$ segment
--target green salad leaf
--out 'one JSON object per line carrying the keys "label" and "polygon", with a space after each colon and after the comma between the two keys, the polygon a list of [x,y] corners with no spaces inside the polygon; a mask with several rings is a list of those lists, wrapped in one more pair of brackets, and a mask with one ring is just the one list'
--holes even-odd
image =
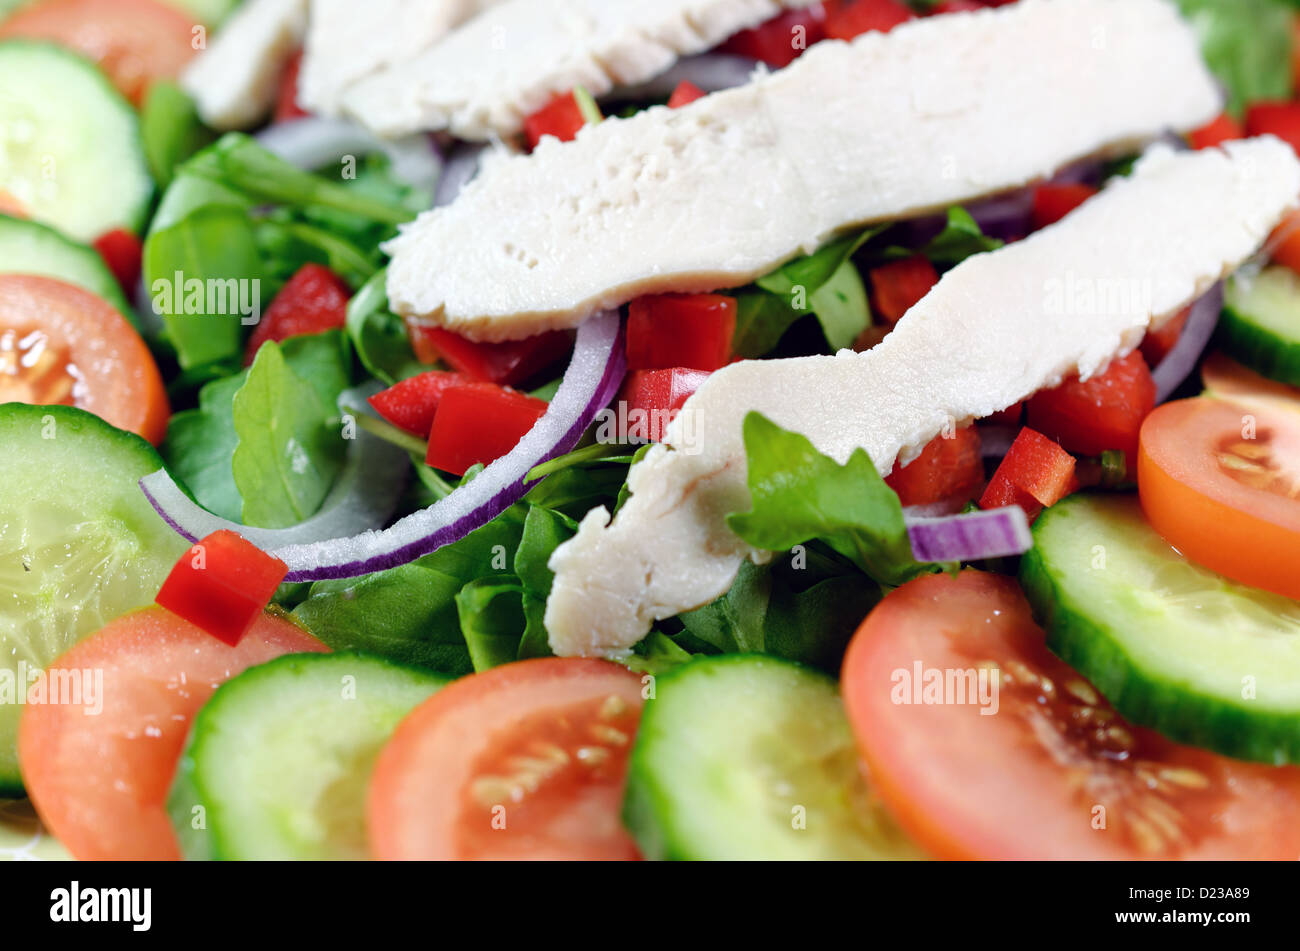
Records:
{"label": "green salad leaf", "polygon": [[1204,55],[1211,69],[1228,90],[1228,110],[1240,118],[1249,102],[1264,99],[1290,100],[1293,92],[1292,49],[1294,41],[1295,4],[1288,5],[1278,0],[1176,0],[1183,13],[1199,35]]}
{"label": "green salad leaf", "polygon": [[141,140],[150,170],[160,188],[165,188],[171,183],[178,165],[212,141],[213,133],[204,126],[199,117],[193,99],[174,82],[164,79],[158,79],[152,82],[142,107],[140,120]]}
{"label": "green salad leaf", "polygon": [[518,659],[520,641],[526,624],[522,602],[523,590],[517,580],[503,581],[481,579],[470,582],[461,588],[455,599],[461,628],[475,671],[480,672]]}
{"label": "green salad leaf", "polygon": [[365,369],[386,384],[391,385],[428,368],[417,361],[410,345],[404,322],[389,310],[386,289],[386,269],[381,269],[367,280],[349,302],[346,320],[347,334],[358,357]]}

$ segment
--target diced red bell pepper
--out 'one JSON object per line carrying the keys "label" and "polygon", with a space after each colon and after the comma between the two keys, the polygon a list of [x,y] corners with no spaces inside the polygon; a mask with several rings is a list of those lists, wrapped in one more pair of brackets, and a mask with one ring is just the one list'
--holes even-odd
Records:
{"label": "diced red bell pepper", "polygon": [[487,464],[509,453],[547,411],[548,403],[504,387],[488,383],[469,383],[448,388],[443,394],[429,434],[428,465],[445,472],[462,475],[477,463]]}
{"label": "diced red bell pepper", "polygon": [[1251,137],[1268,134],[1274,135],[1291,145],[1296,152],[1300,154],[1300,103],[1292,102],[1259,102],[1249,106],[1246,117],[1246,132]]}
{"label": "diced red bell pepper", "polygon": [[1190,307],[1185,309],[1158,329],[1148,331],[1140,346],[1141,355],[1149,367],[1157,367],[1174,347],[1180,337],[1190,315]]}
{"label": "diced red bell pepper", "polygon": [[529,148],[534,150],[545,135],[551,135],[563,141],[572,141],[587,122],[575,95],[571,91],[556,96],[546,105],[526,118],[524,128]]}
{"label": "diced red bell pepper", "polygon": [[1156,387],[1140,352],[1134,351],[1126,356],[1113,360],[1105,372],[1082,382],[1074,376],[1054,389],[1039,392],[1028,401],[1027,424],[1059,442],[1065,449],[1081,455],[1096,456],[1107,450],[1123,450],[1131,464],[1136,460],[1141,424],[1155,406]]}
{"label": "diced red bell pepper", "polygon": [[432,327],[408,321],[408,331],[417,359],[425,363],[443,362],[475,381],[512,385],[523,383],[560,361],[572,349],[573,333],[566,331],[551,331],[521,340],[496,343],[478,343],[442,328]]}
{"label": "diced red bell pepper", "polygon": [[124,229],[116,229],[102,235],[94,241],[94,246],[113,274],[129,299],[135,297],[142,266],[142,243],[136,235]]}
{"label": "diced red bell pepper", "polygon": [[245,365],[250,365],[262,345],[269,341],[282,341],[294,336],[322,333],[345,325],[350,290],[345,282],[326,267],[308,262],[290,279],[273,299],[250,338],[245,355]]}
{"label": "diced red bell pepper", "polygon": [[737,315],[736,298],[710,294],[669,294],[639,298],[630,304],[627,328],[627,356],[629,370],[642,370],[684,368],[713,371],[727,364],[731,355]]}
{"label": "diced red bell pepper", "polygon": [[850,40],[864,33],[872,31],[888,32],[897,26],[914,18],[915,14],[900,0],[849,0],[828,13],[826,24],[826,35],[833,39]]}
{"label": "diced red bell pepper", "polygon": [[630,439],[661,442],[668,425],[675,419],[686,402],[711,374],[706,371],[678,367],[669,369],[636,371],[630,374],[621,391],[620,400],[627,408],[627,433],[621,434]]}
{"label": "diced red bell pepper", "polygon": [[984,478],[980,436],[974,425],[957,430],[948,437],[941,435],[932,440],[915,460],[901,468],[897,468],[884,480],[898,495],[903,506],[928,505],[949,500],[961,503],[972,499]]}
{"label": "diced red bell pepper", "polygon": [[939,276],[933,264],[924,255],[915,255],[908,258],[888,263],[870,270],[869,277],[875,311],[890,324],[894,324],[930,291],[939,280]]}
{"label": "diced red bell pepper", "polygon": [[1289,214],[1272,234],[1268,244],[1273,261],[1300,273],[1300,210]]}
{"label": "diced red bell pepper", "polygon": [[991,479],[978,504],[983,510],[1011,505],[1020,505],[1032,521],[1046,507],[1054,504],[1079,488],[1075,475],[1076,460],[1059,445],[1031,428],[1025,427],[1021,431]]}
{"label": "diced red bell pepper", "polygon": [[404,430],[423,439],[428,438],[437,409],[444,393],[451,387],[472,382],[467,376],[458,372],[440,371],[430,371],[407,379],[369,398],[369,403],[383,418]]}
{"label": "diced red bell pepper", "polygon": [[1098,188],[1084,184],[1047,184],[1035,188],[1032,215],[1033,226],[1037,230],[1058,222],[1099,192]]}
{"label": "diced red bell pepper", "polygon": [[1241,124],[1229,114],[1224,113],[1207,125],[1188,134],[1188,140],[1194,149],[1202,149],[1216,147],[1227,141],[1244,138],[1245,132]]}
{"label": "diced red bell pepper", "polygon": [[307,117],[311,115],[298,104],[299,77],[303,53],[299,51],[287,64],[281,76],[273,118],[275,122],[283,122]]}
{"label": "diced red bell pepper", "polygon": [[808,48],[825,38],[826,4],[815,3],[806,7],[790,10],[775,17],[756,27],[738,32],[718,47],[720,52],[757,59],[774,68],[781,68],[791,63]]}
{"label": "diced red bell pepper", "polygon": [[989,422],[1000,425],[1017,426],[1020,424],[1024,411],[1024,401],[1015,404],[1002,411],[993,414],[987,418]]}
{"label": "diced red bell pepper", "polygon": [[158,592],[156,603],[231,646],[237,645],[263,611],[288,573],[288,566],[282,561],[266,553],[234,532],[222,530],[207,536],[180,558]]}
{"label": "diced red bell pepper", "polygon": [[946,0],[946,2],[940,3],[930,11],[930,15],[937,15],[961,12],[975,12],[985,8],[985,4],[975,0]]}
{"label": "diced red bell pepper", "polygon": [[684,79],[677,85],[669,99],[667,105],[673,109],[681,108],[705,96],[705,92],[696,85]]}

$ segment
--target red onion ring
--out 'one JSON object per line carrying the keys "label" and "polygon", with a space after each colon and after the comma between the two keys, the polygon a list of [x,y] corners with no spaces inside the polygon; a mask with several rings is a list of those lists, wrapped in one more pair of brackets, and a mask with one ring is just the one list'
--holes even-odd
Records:
{"label": "red onion ring", "polygon": [[1024,511],[1016,506],[938,518],[908,518],[907,527],[914,557],[918,562],[929,563],[974,561],[1022,554],[1033,547],[1033,537]]}
{"label": "red onion ring", "polygon": [[1213,336],[1221,315],[1224,298],[1223,284],[1219,283],[1192,305],[1187,322],[1176,344],[1152,372],[1157,392],[1157,403],[1163,403],[1190,377]]}

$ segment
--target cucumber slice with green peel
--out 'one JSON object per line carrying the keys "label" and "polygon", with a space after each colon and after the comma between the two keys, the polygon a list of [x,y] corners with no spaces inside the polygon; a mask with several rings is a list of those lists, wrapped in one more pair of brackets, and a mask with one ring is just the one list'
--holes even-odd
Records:
{"label": "cucumber slice with green peel", "polygon": [[163,0],[166,4],[194,16],[199,22],[208,26],[214,26],[220,23],[240,4],[240,0]]}
{"label": "cucumber slice with green peel", "polygon": [[54,226],[76,240],[88,242],[117,227],[140,232],[154,189],[143,151],[137,114],[95,65],[56,45],[18,40],[0,42],[0,187],[19,201],[32,218]]}
{"label": "cucumber slice with green peel", "polygon": [[189,546],[155,512],[138,487],[138,480],[163,466],[159,455],[144,439],[117,429],[86,412],[68,407],[42,407],[11,403],[0,406],[0,556],[0,795],[22,789],[15,750],[17,725],[27,685],[18,686],[21,675],[30,678],[75,643],[117,617],[151,603],[169,570]]}
{"label": "cucumber slice with green peel", "polygon": [[167,804],[186,858],[240,860],[351,860],[368,858],[364,805],[369,777],[379,752],[407,713],[450,681],[440,675],[359,653],[288,655],[247,671],[220,687],[196,717]]}
{"label": "cucumber slice with green peel", "polygon": [[30,221],[0,215],[0,273],[38,275],[58,279],[79,286],[104,299],[135,325],[136,315],[128,303],[118,282],[97,251],[90,247],[73,241],[52,228]]}
{"label": "cucumber slice with green peel", "polygon": [[1225,306],[1217,334],[1217,342],[1227,353],[1264,376],[1290,384],[1300,385],[1300,276],[1285,266],[1268,267],[1255,276],[1239,275],[1230,280],[1225,291]]}
{"label": "cucumber slice with green peel", "polygon": [[1173,740],[1239,758],[1277,764],[1300,763],[1300,602],[1233,582],[1188,560],[1168,544],[1146,522],[1136,496],[1075,495],[1048,510],[1034,526],[1035,547],[1021,559],[1021,583],[1047,633],[1049,646],[1083,675],[1130,721],[1155,729]]}
{"label": "cucumber slice with green peel", "polygon": [[793,663],[761,655],[724,655],[695,660],[658,678],[655,698],[646,703],[631,758],[623,818],[646,858],[712,860],[911,859],[924,857],[871,795],[859,771],[858,754],[834,680]]}

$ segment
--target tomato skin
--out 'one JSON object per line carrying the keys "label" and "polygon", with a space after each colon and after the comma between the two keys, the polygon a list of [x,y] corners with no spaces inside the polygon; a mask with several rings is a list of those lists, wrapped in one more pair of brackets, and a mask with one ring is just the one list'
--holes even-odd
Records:
{"label": "tomato skin", "polygon": [[1245,137],[1245,131],[1241,123],[1229,114],[1224,113],[1205,126],[1188,134],[1188,140],[1192,147],[1197,150],[1220,146],[1227,141],[1240,139]]}
{"label": "tomato skin", "polygon": [[711,294],[668,294],[638,298],[629,305],[626,350],[629,370],[647,370],[685,368],[712,372],[727,364],[731,356],[738,306],[735,298]]}
{"label": "tomato skin", "polygon": [[[78,368],[81,387],[72,389],[70,399],[44,399],[40,402],[65,402],[94,413],[113,425],[139,435],[155,445],[163,440],[171,411],[162,378],[151,353],[133,327],[111,305],[82,288],[49,278],[23,275],[0,275],[0,335],[11,330],[26,333],[37,329],[47,336],[52,347],[66,349],[69,364]],[[28,402],[27,397],[6,395],[5,377],[0,378],[0,402],[13,400]]]}
{"label": "tomato skin", "polygon": [[904,506],[928,505],[948,500],[963,503],[971,499],[983,481],[984,471],[981,453],[981,440],[977,429],[972,426],[956,430],[949,439],[941,435],[932,440],[915,460],[903,467],[897,467],[884,480],[896,492]]}
{"label": "tomato skin", "polygon": [[438,371],[429,371],[404,380],[369,398],[368,402],[383,418],[406,431],[422,439],[428,438],[442,396],[451,387],[471,382],[470,378],[458,372]]}
{"label": "tomato skin", "polygon": [[1096,187],[1084,184],[1045,184],[1035,189],[1033,199],[1032,222],[1035,230],[1044,228],[1061,220],[1100,191]]}
{"label": "tomato skin", "polygon": [[509,453],[547,411],[546,402],[504,387],[486,383],[470,383],[450,387],[443,394],[429,434],[429,447],[426,461],[430,467],[461,476],[477,463],[488,464]]}
{"label": "tomato skin", "polygon": [[828,14],[825,31],[831,39],[850,40],[864,33],[873,31],[888,32],[895,27],[915,18],[915,14],[899,0],[848,0]]}
{"label": "tomato skin", "polygon": [[408,320],[406,328],[418,361],[430,364],[443,361],[472,380],[511,386],[522,383],[553,366],[570,351],[574,336],[568,331],[551,331],[521,340],[496,343],[482,343],[473,341],[447,330]]}
{"label": "tomato skin", "polygon": [[1072,377],[1053,389],[1039,392],[1030,399],[1027,406],[1028,425],[1059,442],[1066,450],[1081,455],[1096,456],[1107,450],[1123,450],[1131,461],[1135,457],[1142,422],[1155,406],[1156,387],[1140,352],[1134,351],[1124,357],[1113,360],[1104,372],[1085,381]]}
{"label": "tomato skin", "polygon": [[1246,118],[1246,132],[1251,137],[1269,134],[1276,135],[1300,154],[1300,103],[1290,102],[1257,102],[1248,108]]}
{"label": "tomato skin", "polygon": [[1246,440],[1255,454],[1256,447],[1275,448],[1284,466],[1289,462],[1292,480],[1300,454],[1300,420],[1284,409],[1270,409],[1265,402],[1201,397],[1164,404],[1150,415],[1143,427],[1136,472],[1142,506],[1150,523],[1168,542],[1192,560],[1237,581],[1293,598],[1300,598],[1300,503],[1286,492],[1295,485],[1282,485],[1275,491],[1251,485],[1224,468],[1218,458],[1243,442],[1243,433],[1253,424],[1255,438]]}
{"label": "tomato skin", "polygon": [[[449,684],[407,716],[380,755],[370,781],[367,822],[373,856],[386,860],[502,859],[507,858],[612,860],[639,858],[637,848],[620,821],[627,757],[643,705],[641,677],[618,665],[593,659],[548,658],[507,664]],[[515,797],[501,789],[504,804],[483,798],[478,779],[511,777],[511,754],[557,750],[565,757]],[[600,758],[575,755],[575,734],[600,751]],[[504,827],[491,828],[492,818],[506,818]]]}
{"label": "tomato skin", "polygon": [[344,327],[350,292],[347,284],[330,270],[318,264],[309,263],[302,266],[276,295],[252,334],[246,349],[245,366],[250,365],[263,344],[269,341],[279,342],[294,336],[320,333]]}
{"label": "tomato skin", "polygon": [[155,606],[119,618],[67,651],[48,669],[102,671],[102,713],[94,717],[80,704],[27,705],[20,720],[18,747],[25,785],[48,829],[80,860],[178,860],[182,857],[166,812],[166,796],[193,717],[218,686],[249,667],[288,653],[326,652],[328,648],[289,621],[264,614],[238,647],[230,647],[169,612]]}
{"label": "tomato skin", "polygon": [[128,299],[135,298],[142,265],[142,243],[136,235],[123,229],[116,229],[103,235],[94,242],[94,246],[117,279]]}
{"label": "tomato skin", "polygon": [[279,84],[276,104],[273,115],[273,122],[277,123],[309,117],[310,113],[301,107],[298,103],[299,78],[303,53],[299,50],[286,65]]}
{"label": "tomato skin", "polygon": [[[903,828],[936,858],[970,860],[1183,858],[1188,859],[1293,859],[1300,850],[1300,769],[1246,763],[1169,742],[1153,732],[1125,724],[1093,688],[1050,651],[1014,578],[966,569],[955,578],[941,573],[920,578],[891,592],[866,619],[850,644],[842,670],[842,693],[858,745],[876,791]],[[916,698],[917,674],[976,674],[981,667],[999,669],[996,709],[990,692],[972,701],[945,694],[940,703]],[[1125,826],[1131,816],[1157,809],[1156,800],[1173,812],[1174,838],[1157,836],[1158,849],[1144,848]],[[1193,771],[1205,780],[1204,788],[1184,790],[1148,786],[1137,767]],[[1099,804],[1110,820],[1103,830],[1093,826]]]}
{"label": "tomato skin", "polygon": [[895,324],[939,282],[939,276],[933,264],[923,255],[915,255],[908,258],[888,263],[870,270],[868,277],[875,311],[889,324]]}
{"label": "tomato skin", "polygon": [[178,560],[156,597],[156,603],[229,645],[236,646],[258,620],[288,572],[288,566],[232,531],[224,530],[208,535]]}
{"label": "tomato skin", "polygon": [[687,80],[683,80],[677,85],[669,99],[667,104],[669,108],[676,109],[681,108],[704,97],[706,93],[696,85]]}
{"label": "tomato skin", "polygon": [[556,96],[542,108],[527,117],[524,124],[525,135],[530,149],[535,149],[545,135],[550,135],[567,142],[573,140],[587,122],[574,94],[570,91]]}
{"label": "tomato skin", "polygon": [[636,410],[645,415],[647,431],[642,435],[654,442],[662,442],[668,426],[689,399],[711,374],[707,372],[685,368],[674,368],[665,370],[638,370],[629,374],[619,398],[627,404],[629,419]]}
{"label": "tomato skin", "polygon": [[196,52],[192,44],[194,22],[174,7],[156,0],[43,0],[13,13],[0,24],[0,38],[24,38],[50,41],[72,49],[98,64],[127,99],[139,108],[153,80],[161,78],[175,79]]}
{"label": "tomato skin", "polygon": [[[775,69],[789,65],[808,48],[826,37],[825,26],[828,4],[816,3],[806,7],[789,10],[756,27],[738,32],[718,47],[720,52],[756,59]],[[796,45],[796,30],[802,30],[802,45]]]}

